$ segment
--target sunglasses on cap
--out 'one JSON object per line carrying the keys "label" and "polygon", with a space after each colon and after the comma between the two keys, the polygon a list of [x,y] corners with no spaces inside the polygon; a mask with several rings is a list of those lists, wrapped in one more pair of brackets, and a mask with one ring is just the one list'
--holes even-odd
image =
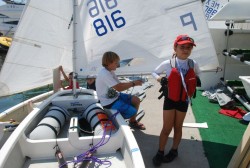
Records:
{"label": "sunglasses on cap", "polygon": [[193,43],[194,43],[194,42],[193,38],[187,36],[183,36],[177,40],[177,42],[184,41],[189,41]]}

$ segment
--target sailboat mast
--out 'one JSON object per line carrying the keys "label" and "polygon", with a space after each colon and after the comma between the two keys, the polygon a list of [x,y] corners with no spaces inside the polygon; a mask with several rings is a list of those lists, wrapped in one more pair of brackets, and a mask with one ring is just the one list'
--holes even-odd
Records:
{"label": "sailboat mast", "polygon": [[73,5],[73,43],[72,58],[73,75],[73,94],[75,98],[76,96],[76,83],[77,75],[76,71],[77,73],[76,66],[76,42],[77,44],[76,38],[77,40],[76,35],[77,35],[76,30],[77,19],[76,18],[78,2],[77,0],[74,0]]}

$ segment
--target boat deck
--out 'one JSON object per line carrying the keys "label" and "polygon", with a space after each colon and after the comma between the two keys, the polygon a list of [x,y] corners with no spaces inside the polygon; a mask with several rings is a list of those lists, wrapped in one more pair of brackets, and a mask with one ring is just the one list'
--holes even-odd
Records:
{"label": "boat deck", "polygon": [[[31,160],[27,158],[27,160],[24,165],[23,168],[54,168],[59,166],[57,160],[53,159],[35,160]],[[98,159],[110,161],[111,163],[111,167],[124,168],[126,168],[126,166],[123,158],[120,152],[118,150],[114,155],[112,152],[112,156],[107,154],[103,155],[97,155]],[[103,164],[102,165],[96,162],[90,162],[89,164],[89,168],[99,167],[100,168],[109,166],[106,164],[107,165]],[[67,164],[69,168],[70,167],[73,167],[74,163],[73,164],[72,162]],[[72,160],[72,158],[67,158],[64,160]]]}
{"label": "boat deck", "polygon": [[[153,79],[149,80],[155,85],[146,91],[146,98],[142,101],[140,107],[144,108],[145,114],[141,121],[146,127],[146,130],[133,130],[133,133],[137,141],[141,151],[144,161],[146,168],[153,168],[154,166],[152,162],[152,159],[156,153],[158,149],[159,139],[160,132],[162,127],[162,114],[163,98],[159,100],[158,97],[160,94],[158,91],[161,85]],[[183,134],[181,142],[178,151],[179,155],[173,162],[161,165],[162,168],[167,166],[169,167],[180,168],[187,167],[198,168],[202,167],[205,168],[209,168],[209,164],[203,149],[201,137],[198,128],[183,127]],[[195,123],[195,119],[191,108],[189,107],[184,123]],[[168,143],[165,149],[165,153],[167,153],[171,147],[173,138],[173,130],[170,135]]]}
{"label": "boat deck", "polygon": [[[159,136],[162,126],[162,113],[163,97],[160,101],[157,97],[161,94],[158,91],[160,86],[155,80],[151,79],[149,80],[155,85],[146,91],[146,97],[141,103],[140,107],[144,109],[146,115],[142,118],[141,122],[145,124],[147,130],[132,130],[140,148],[144,161],[146,168],[153,168],[154,166],[151,160],[158,150]],[[187,167],[198,168],[202,167],[205,168],[209,168],[209,164],[204,152],[202,144],[202,140],[198,128],[183,127],[183,137],[178,150],[179,156],[172,162],[167,164],[163,164],[159,167],[166,167],[166,166],[178,168]],[[24,167],[30,168],[47,167],[49,168],[58,166],[57,160],[50,160],[49,163],[45,163],[49,160],[39,161],[31,160],[27,160],[27,161]],[[112,167],[120,167],[118,168],[126,167],[124,163],[121,163],[122,157],[118,152],[114,158],[107,159],[112,162]],[[184,123],[195,123],[195,119],[191,108],[189,107]],[[173,136],[173,132],[171,132],[168,143],[165,149],[165,153],[167,153],[171,147],[172,143]],[[69,163],[69,167],[73,167],[73,163]],[[94,167],[94,163],[90,163],[90,167]],[[102,158],[106,158],[109,156],[102,156]],[[72,160],[72,158],[68,158],[65,160]]]}

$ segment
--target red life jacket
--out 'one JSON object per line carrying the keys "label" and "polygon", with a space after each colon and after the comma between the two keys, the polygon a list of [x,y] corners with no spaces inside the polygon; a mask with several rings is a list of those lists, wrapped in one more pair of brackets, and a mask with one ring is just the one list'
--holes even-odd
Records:
{"label": "red life jacket", "polygon": [[[69,89],[73,89],[73,81],[71,79],[70,84],[70,85],[66,87],[67,91]],[[79,89],[79,84],[80,83],[76,82],[76,88]]]}
{"label": "red life jacket", "polygon": [[[183,86],[183,85],[180,72],[179,72],[175,66],[176,62],[175,63],[175,58],[173,59],[170,60],[170,61],[172,68],[172,69],[168,78],[168,98],[174,101],[186,101],[187,99],[187,95],[190,97],[192,97],[195,92],[196,88],[197,81],[196,80],[196,75],[194,71],[194,63],[192,59],[188,59],[188,61],[189,69],[184,78],[185,84],[186,84],[187,92]],[[187,93],[188,91],[188,95]]]}

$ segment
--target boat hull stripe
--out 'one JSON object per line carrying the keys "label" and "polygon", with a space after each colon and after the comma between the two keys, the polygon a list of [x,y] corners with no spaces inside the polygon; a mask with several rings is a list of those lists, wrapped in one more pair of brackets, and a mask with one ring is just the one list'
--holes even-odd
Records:
{"label": "boat hull stripe", "polygon": [[55,110],[63,114],[65,120],[65,122],[67,117],[64,111],[57,108],[52,108],[48,111]]}
{"label": "boat hull stripe", "polygon": [[50,115],[47,115],[43,118],[49,118],[47,117],[55,119],[58,123],[60,127],[61,130],[62,124],[59,119],[54,116]]}
{"label": "boat hull stripe", "polygon": [[89,105],[88,105],[85,109],[81,115],[83,115],[85,113],[86,109],[87,109],[91,106],[97,103],[93,103]]}

